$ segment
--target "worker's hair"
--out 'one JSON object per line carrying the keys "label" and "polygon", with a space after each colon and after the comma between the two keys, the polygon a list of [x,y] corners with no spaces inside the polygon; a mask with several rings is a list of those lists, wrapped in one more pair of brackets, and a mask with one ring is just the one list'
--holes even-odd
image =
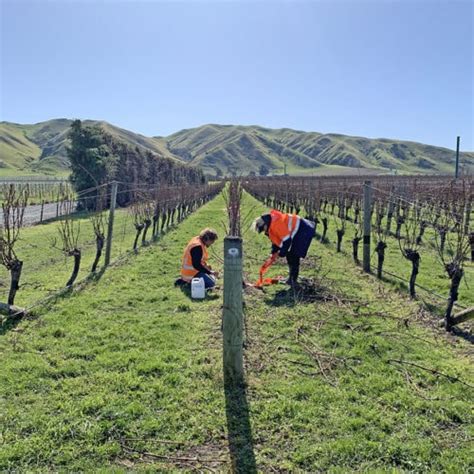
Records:
{"label": "worker's hair", "polygon": [[218,237],[217,232],[213,229],[209,228],[205,228],[200,232],[199,236],[202,241],[213,242],[218,239]]}

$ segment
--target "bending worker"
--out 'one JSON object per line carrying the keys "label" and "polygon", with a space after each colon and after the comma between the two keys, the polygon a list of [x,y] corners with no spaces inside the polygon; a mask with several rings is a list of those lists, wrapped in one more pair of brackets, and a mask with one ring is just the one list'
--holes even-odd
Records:
{"label": "bending worker", "polygon": [[270,214],[265,214],[256,219],[254,226],[256,231],[260,233],[263,232],[268,236],[272,243],[271,254],[276,257],[276,252],[281,257],[286,257],[289,268],[289,276],[287,283],[292,286],[296,285],[299,273],[300,259],[306,257],[308,249],[315,234],[315,223],[305,219],[295,214],[291,214],[283,213],[277,210],[271,210]]}
{"label": "bending worker", "polygon": [[208,248],[217,240],[218,236],[216,232],[212,229],[207,228],[202,230],[198,236],[193,237],[185,248],[182,261],[181,274],[181,280],[189,283],[194,278],[204,278],[205,288],[211,288],[215,286],[215,280],[218,276],[218,272],[212,270],[211,266],[207,264],[208,256]]}

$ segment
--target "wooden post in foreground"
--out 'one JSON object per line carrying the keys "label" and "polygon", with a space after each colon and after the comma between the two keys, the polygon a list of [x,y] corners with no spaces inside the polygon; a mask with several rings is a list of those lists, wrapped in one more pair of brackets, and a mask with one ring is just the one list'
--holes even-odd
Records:
{"label": "wooden post in foreground", "polygon": [[365,181],[363,186],[364,190],[363,197],[364,214],[363,231],[363,270],[367,272],[371,272],[370,263],[370,250],[371,228],[371,193],[372,195],[371,182],[369,181]]}
{"label": "wooden post in foreground", "polygon": [[112,182],[111,197],[109,215],[108,224],[108,228],[106,245],[106,249],[104,263],[105,266],[109,265],[110,261],[111,249],[113,233],[114,215],[115,210],[117,193],[117,189],[118,183],[115,181]]}
{"label": "wooden post in foreground", "polygon": [[243,381],[243,319],[242,296],[243,285],[242,268],[242,239],[239,237],[226,237],[224,240],[224,294],[223,317],[223,361],[225,377],[235,382]]}

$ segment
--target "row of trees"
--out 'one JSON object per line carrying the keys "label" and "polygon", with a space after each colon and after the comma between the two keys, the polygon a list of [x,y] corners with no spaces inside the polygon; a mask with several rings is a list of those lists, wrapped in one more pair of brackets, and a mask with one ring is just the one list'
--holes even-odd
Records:
{"label": "row of trees", "polygon": [[78,203],[79,208],[94,209],[96,205],[95,201],[99,196],[97,188],[101,184],[113,181],[120,181],[129,192],[122,192],[118,194],[118,206],[125,206],[131,203],[134,197],[134,186],[137,182],[142,186],[149,187],[163,185],[205,184],[205,180],[203,172],[197,168],[173,161],[137,147],[133,148],[124,143],[117,140],[98,126],[83,126],[80,120],[76,120],[72,123],[69,135],[71,144],[67,151],[71,166],[71,181],[76,192],[82,193]]}

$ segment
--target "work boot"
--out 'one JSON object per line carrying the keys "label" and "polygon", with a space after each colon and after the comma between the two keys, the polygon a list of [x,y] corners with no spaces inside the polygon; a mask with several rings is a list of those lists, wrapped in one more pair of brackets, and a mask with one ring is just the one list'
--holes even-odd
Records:
{"label": "work boot", "polygon": [[175,287],[184,286],[188,284],[189,283],[184,280],[180,278],[179,278],[175,280],[174,285]]}
{"label": "work boot", "polygon": [[299,262],[290,266],[290,270],[289,275],[290,279],[295,281],[296,282],[297,282],[299,274]]}

